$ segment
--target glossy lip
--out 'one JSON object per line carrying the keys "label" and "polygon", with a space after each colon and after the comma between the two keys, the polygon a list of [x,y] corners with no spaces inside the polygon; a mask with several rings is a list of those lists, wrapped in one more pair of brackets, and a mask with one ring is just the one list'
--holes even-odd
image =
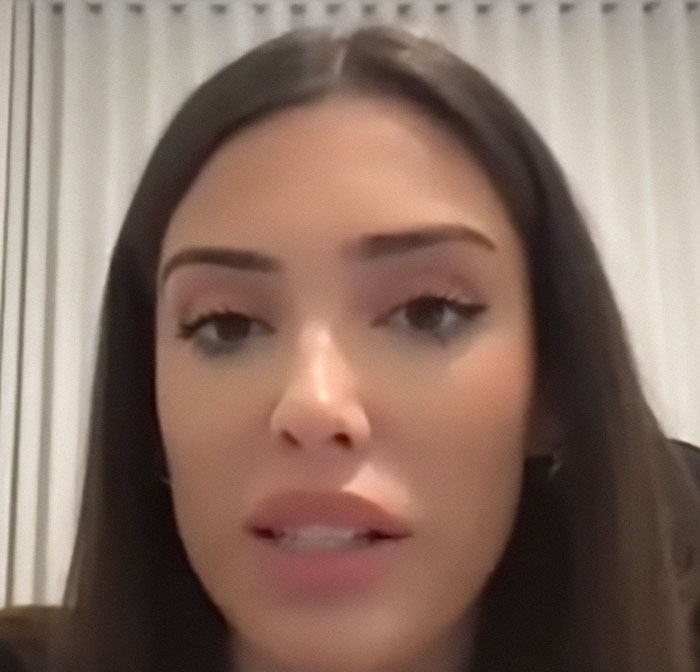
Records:
{"label": "glossy lip", "polygon": [[301,550],[282,546],[268,539],[252,538],[254,570],[253,574],[258,576],[261,583],[261,590],[269,591],[276,601],[280,599],[306,602],[311,599],[343,599],[347,597],[356,598],[367,591],[375,590],[391,576],[391,570],[406,542],[398,539],[389,539],[358,548],[343,549]]}
{"label": "glossy lip", "polygon": [[275,534],[308,525],[325,525],[337,527],[364,529],[394,538],[403,538],[413,535],[405,521],[390,513],[377,503],[355,494],[339,492],[285,491],[267,497],[256,506],[252,514],[245,522],[245,529],[256,536],[265,531],[271,531]]}

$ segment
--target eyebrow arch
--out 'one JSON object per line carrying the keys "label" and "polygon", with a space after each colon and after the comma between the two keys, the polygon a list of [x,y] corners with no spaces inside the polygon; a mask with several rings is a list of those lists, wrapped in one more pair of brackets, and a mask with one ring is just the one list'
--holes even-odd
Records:
{"label": "eyebrow arch", "polygon": [[[365,235],[356,240],[345,243],[340,250],[343,258],[362,261],[369,261],[405,253],[442,243],[461,242],[472,243],[492,251],[496,250],[496,245],[491,239],[478,230],[459,224],[443,224],[396,232]],[[170,274],[178,268],[186,265],[203,264],[222,266],[243,270],[270,273],[283,271],[283,264],[280,260],[255,251],[225,248],[194,247],[182,250],[171,257],[163,266],[159,284],[162,288]]]}

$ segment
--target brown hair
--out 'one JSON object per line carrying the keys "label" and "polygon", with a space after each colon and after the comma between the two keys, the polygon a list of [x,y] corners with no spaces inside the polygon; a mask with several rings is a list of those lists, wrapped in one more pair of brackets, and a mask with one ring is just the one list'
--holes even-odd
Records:
{"label": "brown hair", "polygon": [[80,644],[71,643],[89,670],[227,670],[227,625],[209,599],[187,561],[175,525],[169,491],[158,477],[162,446],[154,400],[154,325],[155,283],[160,244],[172,212],[211,153],[236,130],[284,106],[306,104],[340,91],[402,96],[448,127],[481,163],[507,206],[528,259],[537,330],[537,393],[547,397],[564,431],[557,451],[563,464],[551,480],[540,477],[536,461],[526,463],[524,490],[515,529],[505,554],[483,593],[483,607],[471,671],[689,672],[693,667],[691,611],[698,599],[698,503],[687,468],[669,446],[642,392],[617,307],[594,246],[556,160],[523,115],[485,76],[436,44],[394,28],[364,28],[342,36],[321,28],[292,32],[255,48],[199,86],[172,119],[149,161],[129,209],[111,259],[104,298],[84,500],[66,600],[73,612]]}

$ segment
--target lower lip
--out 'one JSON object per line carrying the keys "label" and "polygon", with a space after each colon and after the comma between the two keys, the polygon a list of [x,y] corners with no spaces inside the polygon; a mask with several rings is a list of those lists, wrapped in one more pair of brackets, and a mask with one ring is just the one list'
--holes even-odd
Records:
{"label": "lower lip", "polygon": [[258,569],[263,573],[264,580],[277,591],[292,596],[316,594],[332,594],[350,591],[354,592],[376,586],[387,574],[393,559],[404,543],[405,539],[382,540],[367,546],[343,550],[326,549],[309,551],[283,547],[268,539],[258,537],[254,537],[256,544],[256,560]]}

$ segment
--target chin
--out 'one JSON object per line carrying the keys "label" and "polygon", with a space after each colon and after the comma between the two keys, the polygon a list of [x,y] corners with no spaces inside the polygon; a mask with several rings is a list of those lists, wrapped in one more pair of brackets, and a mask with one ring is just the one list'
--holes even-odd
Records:
{"label": "chin", "polygon": [[339,631],[330,635],[327,630],[323,632],[309,628],[302,634],[292,629],[286,633],[266,633],[260,630],[255,633],[255,641],[247,641],[240,632],[233,641],[234,655],[241,668],[246,669],[242,663],[256,661],[277,672],[379,672],[405,669],[403,662],[411,638],[397,632],[393,635],[384,632],[385,637],[368,636],[366,632],[348,631]]}

